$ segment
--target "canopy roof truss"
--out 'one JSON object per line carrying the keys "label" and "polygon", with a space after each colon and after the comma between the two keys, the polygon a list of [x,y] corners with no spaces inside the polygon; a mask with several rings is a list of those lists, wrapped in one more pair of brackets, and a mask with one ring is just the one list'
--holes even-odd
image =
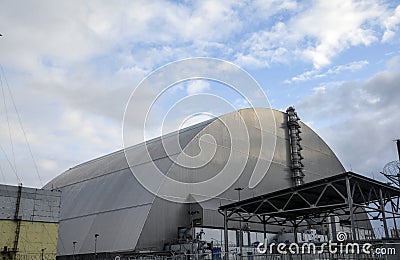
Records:
{"label": "canopy roof truss", "polygon": [[329,216],[336,215],[351,226],[351,239],[356,240],[355,222],[359,221],[380,220],[383,222],[385,237],[389,238],[389,234],[387,220],[392,219],[395,226],[395,236],[399,237],[396,221],[400,216],[400,189],[358,174],[351,172],[344,173],[298,186],[285,189],[226,205],[220,207],[220,212],[224,215],[225,223],[225,230],[227,233],[228,221],[237,221],[264,224],[264,234],[266,225],[276,225],[293,227],[296,229],[301,226],[308,226],[311,220],[318,224],[322,224]]}

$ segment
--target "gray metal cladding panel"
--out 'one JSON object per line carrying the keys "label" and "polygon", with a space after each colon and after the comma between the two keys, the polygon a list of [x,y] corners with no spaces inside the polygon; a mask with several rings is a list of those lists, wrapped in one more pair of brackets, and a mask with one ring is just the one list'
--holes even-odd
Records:
{"label": "gray metal cladding panel", "polygon": [[277,127],[275,126],[279,126],[279,122],[283,121],[285,120],[283,115],[282,112],[265,108],[257,108],[253,109],[247,109],[239,110],[239,111],[246,120],[246,124],[248,125],[252,125],[253,127],[260,128],[261,125],[263,130],[263,131],[271,133],[277,133]]}
{"label": "gray metal cladding panel", "polygon": [[288,138],[287,125],[287,114],[283,113],[279,111],[273,110],[275,119],[276,127],[276,133],[277,137],[285,139]]}
{"label": "gray metal cladding panel", "polygon": [[[155,160],[157,160],[168,156],[175,155],[181,152],[182,148],[180,144],[179,139],[177,135],[172,135],[167,137],[163,137],[160,141],[151,143],[146,145],[145,153],[149,155],[148,159]],[[136,162],[136,157],[135,160]]]}
{"label": "gray metal cladding panel", "polygon": [[253,196],[257,196],[274,191],[285,188],[290,187],[292,183],[291,174],[290,168],[284,165],[278,163],[272,162],[268,171],[266,175],[258,185],[252,190],[250,190],[243,194],[247,194],[248,199]]}
{"label": "gray metal cladding panel", "polygon": [[118,152],[83,164],[75,167],[69,170],[62,174],[52,181],[45,186],[46,189],[58,188],[75,183],[79,182],[106,174],[124,169],[128,167],[125,156],[123,152]]}
{"label": "gray metal cladding panel", "polygon": [[[60,192],[55,192],[23,187],[21,193],[20,207],[18,215],[22,220],[33,221],[58,222],[59,218]],[[14,219],[18,193],[18,187],[12,186],[3,186],[1,188],[6,191],[5,196],[0,196],[0,219]],[[14,197],[10,197],[11,194]]]}
{"label": "gray metal cladding panel", "polygon": [[[59,232],[57,252],[58,255],[63,255],[72,254],[73,248],[73,243],[71,242],[77,241],[76,248],[76,253],[81,252],[81,247],[83,250],[83,245],[88,237],[88,233],[93,222],[96,216],[97,215],[91,215],[85,217],[66,220],[61,220],[59,224]],[[86,251],[90,251],[87,248]],[[93,251],[93,247],[91,250]],[[93,238],[92,241],[93,244]]]}
{"label": "gray metal cladding panel", "polygon": [[[235,117],[230,114],[222,117],[222,120],[216,120],[201,132],[200,131],[199,136],[207,134],[213,136],[217,144],[224,147],[231,147],[233,149],[247,153],[248,148],[251,156],[255,156],[270,160],[273,156],[273,150],[275,146],[274,139],[275,141],[275,135],[271,132],[262,131],[258,128],[250,124],[248,125],[240,124],[242,123],[239,116],[238,121],[232,121]],[[198,138],[192,141],[185,149],[185,152],[193,146],[198,147]],[[228,124],[228,129],[222,122],[222,121]],[[261,144],[263,145],[263,149],[261,151]],[[270,124],[274,124],[273,120]],[[233,129],[236,128],[237,132]]]}
{"label": "gray metal cladding panel", "polygon": [[97,242],[97,252],[108,252],[132,250],[135,248],[137,241],[147,216],[150,209],[151,205],[144,205],[136,207],[93,215],[61,221],[59,227],[58,255],[71,255],[73,250],[72,242],[77,240],[76,249],[76,253],[81,254],[94,253],[94,235],[99,234]]}
{"label": "gray metal cladding panel", "polygon": [[153,161],[158,161],[163,158],[175,156],[180,153],[182,149],[187,143],[193,139],[200,129],[198,126],[197,128],[183,131],[182,135],[177,135],[174,133],[168,135],[146,143],[135,146],[126,150],[127,157],[129,158],[129,165],[134,167],[146,163]]}
{"label": "gray metal cladding panel", "polygon": [[154,160],[162,158],[162,157],[166,157],[166,155],[161,142],[152,142],[147,144],[143,144],[139,146],[135,146],[134,148],[127,149],[126,153],[128,158],[129,158],[129,166],[134,166],[150,162],[153,158]]}
{"label": "gray metal cladding panel", "polygon": [[136,174],[138,173],[143,174],[147,174],[154,171],[159,172],[162,174],[166,174],[170,168],[174,161],[178,155],[171,155],[169,156],[168,156],[144,163],[135,165],[130,167],[131,171]]}
{"label": "gray metal cladding panel", "polygon": [[[27,217],[22,219],[28,221],[41,222],[54,223],[58,223],[59,221],[59,217],[55,215],[56,216],[49,216],[49,215],[47,212],[46,215],[42,215],[26,216]],[[28,218],[29,217],[31,218]]]}
{"label": "gray metal cladding panel", "polygon": [[0,184],[0,196],[13,197],[17,197],[18,192],[18,188],[17,186],[13,186],[5,185]]}
{"label": "gray metal cladding panel", "polygon": [[15,213],[15,209],[11,208],[4,208],[6,207],[2,208],[4,207],[0,208],[0,219],[7,219],[14,218]]}
{"label": "gray metal cladding panel", "polygon": [[140,205],[152,202],[154,195],[150,193],[141,186],[134,177],[129,169],[126,169],[119,172],[102,176],[100,177],[68,186],[62,189],[63,195],[61,205],[61,219],[64,219],[81,216],[128,207]]}
{"label": "gray metal cladding panel", "polygon": [[[237,201],[237,197],[236,199],[229,199],[229,200],[221,198],[222,197],[218,197],[214,198],[196,203],[194,204],[198,204],[202,209],[210,209],[214,210],[217,209],[222,205],[232,203]],[[196,200],[203,199],[203,197],[193,195],[195,196],[191,196]]]}
{"label": "gray metal cladding panel", "polygon": [[223,215],[220,214],[217,210],[213,209],[203,209],[203,225],[206,226],[223,228],[224,226],[224,220]]}
{"label": "gray metal cladding panel", "polygon": [[[36,194],[35,195],[35,201],[45,201],[46,203],[46,205],[58,206],[60,202],[60,195],[56,196],[52,195],[54,194],[49,195],[45,195],[38,193]],[[58,192],[54,192],[52,193],[56,193]]]}
{"label": "gray metal cladding panel", "polygon": [[[58,203],[53,201],[55,197],[46,197],[42,196],[41,195],[41,199],[26,199],[22,198],[21,203],[19,215],[22,220],[32,221],[51,222],[59,222],[60,207],[59,209],[60,202],[58,197]],[[46,198],[50,198],[50,201],[46,200]],[[57,203],[57,207],[53,205]]]}
{"label": "gray metal cladding panel", "polygon": [[15,211],[15,202],[13,203],[8,200],[4,200],[4,197],[0,197],[0,219],[14,219]]}
{"label": "gray metal cladding panel", "polygon": [[[35,203],[36,205],[35,200],[34,198],[31,199],[21,198],[20,205],[20,211],[26,211],[33,212],[35,208],[36,210]],[[40,207],[40,205],[38,202],[38,207]],[[43,201],[38,201],[41,202]]]}
{"label": "gray metal cladding panel", "polygon": [[275,141],[276,137],[271,133],[267,133],[260,130],[256,128],[248,128],[249,136],[250,136],[249,140],[250,146],[250,156],[263,158],[264,159],[268,160],[272,160],[274,152],[275,145]]}
{"label": "gray metal cladding panel", "polygon": [[[58,188],[78,182],[127,168],[128,164],[123,150],[121,150],[109,155],[104,156],[71,168],[45,185],[46,189]],[[149,158],[158,159],[165,157],[166,153],[162,147],[163,144],[161,138],[157,138],[146,143],[147,144],[142,143],[126,149],[126,153],[129,158],[133,158],[130,164],[131,166],[149,162]],[[178,147],[184,147],[207,123],[202,123],[187,129],[181,130],[179,136],[177,132],[169,134],[167,137],[163,137],[164,144],[169,147],[169,153],[178,152]],[[149,152],[151,157],[147,156]]]}
{"label": "gray metal cladding panel", "polygon": [[[277,163],[251,157],[249,157],[245,166],[238,180],[227,190],[218,196],[218,197],[229,200],[237,200],[238,192],[233,188],[240,187],[246,188],[241,193],[242,198],[257,196],[272,191],[288,187],[292,184],[290,168],[287,166]],[[258,162],[261,166],[265,165],[266,170],[268,166],[270,167],[264,178],[261,181],[255,188],[251,189],[247,188],[250,178],[253,173],[254,165]],[[193,170],[191,181],[200,179],[200,177],[206,179],[219,171],[222,166],[215,163],[213,163],[202,169],[197,169]],[[169,174],[175,178],[179,178],[184,181],[188,181],[189,170],[182,168],[172,167]],[[244,156],[247,158],[245,154],[233,152],[233,156]],[[159,192],[168,191],[168,187],[164,185]],[[209,185],[216,185],[221,186],[221,183],[212,183]],[[194,192],[195,195],[202,194]],[[221,148],[223,149],[228,150],[225,148]]]}
{"label": "gray metal cladding panel", "polygon": [[290,158],[289,147],[289,141],[288,139],[284,139],[280,137],[279,136],[276,140],[275,152],[274,153],[273,160],[276,164],[277,163],[290,167],[291,162]]}
{"label": "gray metal cladding panel", "polygon": [[[168,172],[168,176],[173,179],[188,183],[193,182],[198,182],[203,181],[209,179],[214,176],[224,168],[225,163],[228,159],[230,154],[230,149],[222,146],[216,146],[216,153],[208,164],[206,158],[203,162],[205,165],[199,168],[195,168],[183,167],[177,164],[172,165]],[[178,160],[186,165],[190,165],[190,160],[183,160],[178,157]],[[239,153],[234,153],[239,156]],[[198,163],[201,160],[197,160]],[[190,151],[191,147],[188,148]]]}
{"label": "gray metal cladding panel", "polygon": [[178,227],[187,227],[190,225],[189,216],[189,205],[187,204],[174,203],[158,198],[156,198],[153,204],[139,239],[136,249],[141,250],[149,249],[156,250],[162,250],[165,243],[169,242],[177,238],[178,231]]}
{"label": "gray metal cladding panel", "polygon": [[51,222],[54,223],[59,221],[60,209],[57,207],[50,207],[46,210],[39,210],[29,211],[23,210],[20,214],[21,218],[22,216],[22,220],[33,221],[47,222]]}
{"label": "gray metal cladding panel", "polygon": [[[205,166],[197,169],[184,168],[176,165],[172,166],[168,174],[168,176],[174,179],[177,179],[183,182],[198,182],[202,180],[210,179],[216,175],[225,165],[225,160],[223,156],[230,155],[232,159],[232,163],[231,167],[235,169],[240,169],[244,167],[244,172],[238,171],[236,176],[231,176],[234,178],[239,175],[239,181],[243,179],[242,187],[247,187],[249,180],[254,168],[251,164],[255,164],[256,158],[250,158],[244,153],[234,151],[230,151],[230,149],[223,147],[219,147],[212,161]],[[210,188],[215,186],[215,190],[223,190],[225,183],[212,182],[208,183]],[[160,189],[160,194],[167,194],[171,190],[170,183],[165,183]],[[188,190],[185,192],[197,195],[203,194],[201,190]],[[259,158],[260,163],[264,162],[266,166],[270,163]],[[244,160],[244,166],[241,165]],[[188,189],[193,187],[187,186]],[[230,197],[223,197],[225,198],[231,198]],[[179,197],[177,193],[175,195]]]}
{"label": "gray metal cladding panel", "polygon": [[332,157],[317,152],[309,149],[305,147],[302,153],[303,156],[309,158],[308,160],[303,160],[304,167],[303,171],[305,175],[304,180],[305,182],[309,182],[344,172],[342,169],[342,165],[338,162],[332,159]]}
{"label": "gray metal cladding panel", "polygon": [[35,200],[33,199],[21,199],[20,205],[19,216],[20,217],[24,220],[32,220],[32,219],[36,212],[35,211]]}
{"label": "gray metal cladding panel", "polygon": [[35,199],[36,197],[36,193],[34,192],[23,192],[25,191],[21,192],[21,199]]}
{"label": "gray metal cladding panel", "polygon": [[[304,123],[300,122],[301,128],[302,133],[300,135],[302,139],[301,143],[303,147],[307,147],[318,152],[326,155],[330,157],[334,161],[341,165],[341,164],[337,157],[329,146],[323,141],[321,137],[316,134],[313,130],[306,125]],[[341,168],[341,172],[345,171],[344,167],[342,165]]]}
{"label": "gray metal cladding panel", "polygon": [[[290,187],[292,183],[290,170],[288,167],[272,162],[268,171],[265,176],[257,186],[252,189],[248,188],[249,179],[252,173],[252,169],[250,166],[247,171],[246,169],[241,176],[230,188],[220,195],[218,197],[226,199],[227,200],[221,200],[222,205],[227,204],[227,201],[232,200],[238,201],[238,192],[234,189],[238,187],[244,188],[241,192],[241,199],[251,198],[257,196],[274,191],[285,188]],[[255,159],[251,157],[249,164],[250,165],[255,163]]]}
{"label": "gray metal cladding panel", "polygon": [[1,205],[0,207],[3,208],[3,207],[8,208],[15,208],[16,201],[17,199],[16,197],[0,196],[0,200],[2,204],[0,204]]}

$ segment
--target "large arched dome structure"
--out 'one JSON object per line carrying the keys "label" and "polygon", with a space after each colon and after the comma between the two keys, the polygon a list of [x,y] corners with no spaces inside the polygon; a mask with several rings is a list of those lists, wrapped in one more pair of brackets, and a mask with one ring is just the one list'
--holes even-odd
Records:
{"label": "large arched dome structure", "polygon": [[[218,207],[238,200],[237,186],[243,188],[240,196],[244,199],[293,186],[292,165],[287,113],[264,108],[253,109],[249,108],[230,113],[222,116],[129,148],[125,152],[122,150],[73,167],[54,179],[45,186],[46,189],[58,189],[62,191],[61,214],[59,229],[58,256],[71,255],[73,251],[73,241],[77,241],[75,253],[81,254],[94,253],[94,234],[100,234],[97,244],[97,252],[138,252],[142,250],[162,250],[165,244],[177,238],[178,228],[192,226],[193,218],[200,219],[200,226],[215,228],[223,228],[223,218],[218,212]],[[240,175],[235,182],[224,190],[225,183],[213,183],[216,187],[221,186],[221,193],[210,199],[189,191],[190,196],[178,198],[178,201],[186,201],[191,203],[178,203],[155,195],[141,185],[131,171],[141,174],[149,173],[155,167],[170,178],[184,182],[193,183],[211,178],[222,169],[230,153],[238,158],[245,157],[246,162]],[[311,129],[299,120],[301,130],[304,182],[309,182],[345,172],[345,169],[327,144]],[[216,149],[213,158],[204,165],[196,168],[186,168],[175,164],[181,154],[197,155],[201,146],[201,136],[212,136]],[[233,135],[227,138],[232,132],[225,125],[235,126],[237,120],[242,120],[246,126],[250,143],[249,150],[244,152],[239,150],[231,151],[230,146],[237,137]],[[254,188],[247,187],[257,162],[265,166],[266,174]],[[168,145],[175,145],[173,139],[178,140],[180,151],[170,152],[175,148],[168,149]],[[169,185],[160,185],[159,192],[165,194],[169,192]],[[261,130],[257,120],[261,120],[270,127]],[[261,150],[260,142],[262,136],[265,141]],[[195,216],[187,213],[194,212]]]}

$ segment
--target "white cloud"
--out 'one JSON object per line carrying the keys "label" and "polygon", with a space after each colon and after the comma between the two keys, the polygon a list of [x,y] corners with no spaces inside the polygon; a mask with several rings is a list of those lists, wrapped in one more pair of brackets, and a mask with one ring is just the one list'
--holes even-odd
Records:
{"label": "white cloud", "polygon": [[302,119],[314,122],[314,126],[317,131],[335,150],[347,169],[351,167],[354,171],[366,174],[378,174],[386,163],[397,158],[397,154],[392,140],[400,137],[398,130],[400,126],[397,112],[400,108],[398,101],[400,94],[398,87],[400,76],[399,70],[395,69],[400,67],[400,58],[396,57],[387,63],[387,69],[378,73],[366,81],[360,82],[348,82],[315,88],[313,93],[307,97],[296,106]]}
{"label": "white cloud", "polygon": [[327,88],[326,86],[321,86],[313,88],[314,93],[325,93]]}
{"label": "white cloud", "polygon": [[[111,2],[107,1],[84,2],[74,1],[55,2],[51,1],[13,1],[3,1],[0,13],[1,34],[0,43],[0,63],[4,67],[12,89],[44,181],[49,180],[70,166],[121,147],[121,122],[125,106],[131,92],[142,78],[158,66],[178,59],[196,56],[210,56],[234,61],[247,68],[261,68],[270,67],[277,63],[289,64],[300,59],[313,64],[315,71],[297,76],[301,80],[319,76],[325,67],[337,55],[347,48],[377,42],[381,34],[386,42],[398,31],[398,9],[392,10],[384,4],[380,5],[371,1],[343,2],[332,1],[298,2],[289,0],[257,1],[243,1],[226,0],[220,1],[178,2],[158,0],[154,1]],[[19,169],[24,182],[39,186],[37,178],[32,172],[32,163],[27,163],[29,156],[21,132],[12,132],[17,148]],[[188,94],[200,93],[208,88],[204,83],[197,83],[187,88]],[[2,120],[0,138],[1,144],[8,143],[7,128]],[[341,68],[333,66],[332,72],[326,69],[324,73],[332,74],[351,70],[357,63],[350,66]],[[147,89],[139,94],[146,101],[153,89]],[[375,94],[367,98],[371,104],[378,104],[383,101],[375,99]],[[15,116],[11,121],[13,129],[18,126]],[[11,174],[6,176],[8,182],[13,182],[15,178]],[[8,165],[3,159],[1,165]],[[140,101],[135,106],[140,109]]]}
{"label": "white cloud", "polygon": [[326,74],[338,74],[345,71],[349,71],[352,72],[363,69],[363,68],[369,64],[369,62],[365,60],[361,60],[363,61],[355,61],[347,64],[335,66],[327,71]]}
{"label": "white cloud", "polygon": [[285,83],[297,82],[302,81],[311,80],[309,79],[315,78],[319,75],[323,76],[322,75],[324,74],[318,74],[319,70],[309,70],[311,71],[307,71],[299,75],[293,77],[289,80],[286,80]]}
{"label": "white cloud", "polygon": [[38,166],[42,168],[44,170],[49,171],[53,171],[57,169],[58,168],[58,164],[57,163],[55,160],[46,159],[42,159],[38,161]]}
{"label": "white cloud", "polygon": [[383,25],[384,25],[386,30],[385,31],[382,37],[382,41],[385,42],[389,41],[389,40],[393,39],[397,32],[399,27],[400,21],[400,5],[394,10],[393,14],[385,19],[384,18]]}
{"label": "white cloud", "polygon": [[207,81],[201,80],[193,80],[189,82],[187,86],[187,91],[188,95],[192,95],[200,93],[205,91],[206,90],[210,89],[210,85]]}
{"label": "white cloud", "polygon": [[315,69],[319,69],[330,64],[332,59],[343,51],[353,46],[368,45],[379,40],[379,29],[382,17],[387,17],[387,11],[384,6],[372,1],[326,1],[321,0],[314,1],[309,5],[302,3],[297,6],[296,12],[292,11],[293,16],[286,21],[278,21],[270,28],[260,30],[253,33],[243,44],[244,49],[241,55],[252,56],[268,65],[270,61],[277,62],[286,62],[290,60],[300,59],[312,62]]}
{"label": "white cloud", "polygon": [[334,74],[339,74],[345,72],[352,72],[363,69],[363,68],[369,64],[369,62],[365,60],[361,61],[354,61],[347,64],[340,65],[334,66],[333,67],[326,70],[320,69],[314,69],[303,73],[293,77],[289,80],[285,80],[284,84],[285,83],[300,82],[310,80],[317,78],[321,78]]}
{"label": "white cloud", "polygon": [[364,45],[368,45],[377,40],[377,36],[374,30],[374,25],[385,11],[382,7],[375,3],[370,1],[360,1],[356,2],[342,0],[344,1],[318,1],[312,8],[307,11],[302,13],[292,21],[294,29],[301,35],[315,39],[311,46],[300,51],[306,58],[310,58],[313,62],[315,68],[319,68],[326,65],[330,64],[330,60],[340,52],[351,46]]}

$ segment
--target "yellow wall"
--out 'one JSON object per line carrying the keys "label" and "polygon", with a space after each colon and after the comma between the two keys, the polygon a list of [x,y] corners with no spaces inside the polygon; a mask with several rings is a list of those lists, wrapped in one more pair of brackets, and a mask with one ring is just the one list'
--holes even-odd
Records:
{"label": "yellow wall", "polygon": [[[58,235],[58,223],[47,223],[37,222],[21,221],[18,248],[17,259],[40,259],[42,249],[45,248],[44,254],[46,259],[55,259],[57,249]],[[0,220],[0,250],[1,252],[6,245],[10,251],[13,247],[13,243],[15,236],[15,230],[16,224],[14,221],[4,220]]]}
{"label": "yellow wall", "polygon": [[6,220],[0,220],[0,251],[4,251],[3,250],[6,245],[9,250],[13,248],[15,236],[16,223],[14,221]]}

